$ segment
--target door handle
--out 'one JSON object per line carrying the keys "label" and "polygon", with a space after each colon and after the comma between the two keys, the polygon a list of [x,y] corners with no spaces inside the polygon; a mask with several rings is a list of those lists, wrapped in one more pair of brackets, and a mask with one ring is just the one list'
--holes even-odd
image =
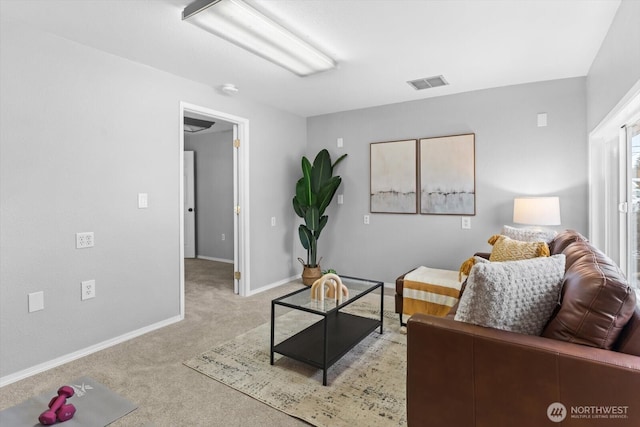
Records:
{"label": "door handle", "polygon": [[193,212],[193,210],[194,209],[190,208],[189,207],[188,212]]}

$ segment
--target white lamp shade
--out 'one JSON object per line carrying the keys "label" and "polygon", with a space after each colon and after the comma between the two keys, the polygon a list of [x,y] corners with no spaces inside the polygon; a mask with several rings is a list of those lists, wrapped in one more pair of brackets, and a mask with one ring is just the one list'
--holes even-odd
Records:
{"label": "white lamp shade", "polygon": [[513,223],[532,225],[561,225],[560,213],[559,197],[523,197],[514,199]]}

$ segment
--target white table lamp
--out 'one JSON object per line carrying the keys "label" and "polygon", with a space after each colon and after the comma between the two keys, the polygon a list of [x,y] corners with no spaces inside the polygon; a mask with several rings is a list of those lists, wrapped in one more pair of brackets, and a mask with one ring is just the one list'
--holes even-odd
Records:
{"label": "white table lamp", "polygon": [[514,199],[513,220],[514,223],[538,226],[552,226],[561,224],[560,214],[559,197],[520,197]]}

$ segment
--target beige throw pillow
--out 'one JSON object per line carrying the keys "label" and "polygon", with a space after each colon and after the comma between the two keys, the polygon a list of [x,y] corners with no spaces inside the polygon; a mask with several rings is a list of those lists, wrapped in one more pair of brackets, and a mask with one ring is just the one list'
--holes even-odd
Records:
{"label": "beige throw pillow", "polygon": [[492,262],[496,262],[518,260],[528,259],[543,256],[549,256],[550,254],[548,245],[544,242],[525,242],[509,239],[511,238],[501,235],[493,235],[488,242],[493,245],[493,248],[489,260]]}

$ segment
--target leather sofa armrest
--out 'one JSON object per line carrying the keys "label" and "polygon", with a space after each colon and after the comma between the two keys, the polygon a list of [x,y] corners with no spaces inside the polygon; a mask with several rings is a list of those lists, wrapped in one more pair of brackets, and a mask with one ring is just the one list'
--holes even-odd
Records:
{"label": "leather sofa armrest", "polygon": [[400,276],[396,279],[395,296],[395,313],[401,314],[403,310],[403,297],[404,277],[416,268],[413,268]]}
{"label": "leather sofa armrest", "polygon": [[[572,406],[587,405],[605,405],[626,406],[630,414],[640,414],[640,402],[633,398],[640,387],[640,357],[534,336],[529,336],[458,322],[451,319],[422,315],[413,315],[408,322],[407,353],[407,410],[409,427],[428,425],[504,425],[537,426],[549,424],[547,409],[552,402],[562,402],[570,412]],[[616,426],[631,426],[634,416],[616,421]]]}

